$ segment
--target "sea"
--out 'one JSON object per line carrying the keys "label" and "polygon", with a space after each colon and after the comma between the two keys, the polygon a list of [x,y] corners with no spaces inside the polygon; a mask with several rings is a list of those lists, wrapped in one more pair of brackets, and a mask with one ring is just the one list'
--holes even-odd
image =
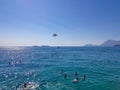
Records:
{"label": "sea", "polygon": [[[33,47],[1,47],[0,50],[0,90],[120,90],[120,47],[39,47],[35,46]],[[73,81],[77,76],[78,80],[75,84]],[[24,89],[24,84],[28,85],[28,88],[27,85]],[[77,72],[77,75],[75,75],[75,72]],[[66,73],[66,78],[65,76]]]}

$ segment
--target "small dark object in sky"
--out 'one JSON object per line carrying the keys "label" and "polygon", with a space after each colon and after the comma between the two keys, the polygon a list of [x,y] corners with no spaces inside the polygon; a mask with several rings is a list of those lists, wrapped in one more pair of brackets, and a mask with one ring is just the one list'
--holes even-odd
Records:
{"label": "small dark object in sky", "polygon": [[55,33],[54,32],[53,37],[56,37],[58,35]]}

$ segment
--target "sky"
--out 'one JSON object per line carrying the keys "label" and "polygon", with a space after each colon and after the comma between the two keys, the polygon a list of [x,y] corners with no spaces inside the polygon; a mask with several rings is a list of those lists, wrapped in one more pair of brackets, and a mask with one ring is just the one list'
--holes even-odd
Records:
{"label": "sky", "polygon": [[[61,46],[82,46],[86,44],[91,44],[98,45],[102,43],[107,40],[120,40],[120,0],[0,0],[0,46],[27,46],[40,45]],[[57,33],[58,37],[55,37],[51,36],[55,33]]]}

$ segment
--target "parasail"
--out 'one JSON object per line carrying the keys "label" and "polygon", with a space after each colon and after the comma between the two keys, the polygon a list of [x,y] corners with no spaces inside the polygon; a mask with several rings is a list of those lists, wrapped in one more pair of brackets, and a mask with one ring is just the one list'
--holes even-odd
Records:
{"label": "parasail", "polygon": [[51,36],[56,37],[58,35],[55,33]]}

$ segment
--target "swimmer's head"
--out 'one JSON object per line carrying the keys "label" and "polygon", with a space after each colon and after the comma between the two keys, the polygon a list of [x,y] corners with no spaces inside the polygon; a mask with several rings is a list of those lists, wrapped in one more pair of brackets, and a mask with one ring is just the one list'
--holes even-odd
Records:
{"label": "swimmer's head", "polygon": [[28,87],[27,86],[27,83],[24,83],[24,88]]}

